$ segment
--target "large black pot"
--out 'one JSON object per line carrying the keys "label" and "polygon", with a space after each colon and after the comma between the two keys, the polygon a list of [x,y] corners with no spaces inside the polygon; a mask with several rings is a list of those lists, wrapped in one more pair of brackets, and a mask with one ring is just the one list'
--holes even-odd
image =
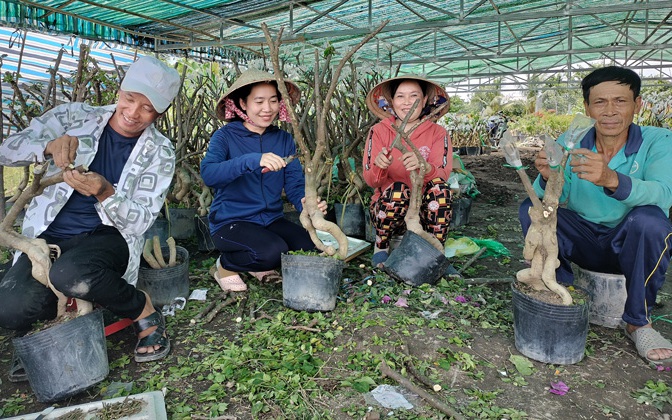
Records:
{"label": "large black pot", "polygon": [[365,237],[365,230],[366,224],[365,219],[364,208],[361,203],[352,203],[348,204],[340,203],[334,203],[334,210],[337,224],[346,236],[361,238]]}
{"label": "large black pot", "polygon": [[566,365],[580,362],[584,355],[588,328],[590,299],[586,299],[585,303],[570,305],[556,305],[543,302],[533,298],[519,290],[516,284],[512,282],[514,331],[515,346],[518,351],[529,358],[545,363]]}
{"label": "large black pot", "polygon": [[444,274],[450,263],[443,253],[438,250],[432,245],[420,236],[408,230],[402,238],[398,246],[391,251],[389,256],[383,265],[383,270],[392,277],[403,282],[414,286],[418,286],[422,284],[435,284]]}
{"label": "large black pot", "polygon": [[292,309],[311,312],[320,311],[329,311],[334,310],[341,283],[341,274],[345,265],[343,261],[328,257],[320,256],[296,255],[284,254],[281,256],[283,295],[283,304]]}
{"label": "large black pot", "polygon": [[200,216],[194,219],[196,228],[196,235],[198,246],[198,250],[203,252],[207,252],[214,251],[216,248],[210,230],[208,216]]}
{"label": "large black pot", "polygon": [[48,403],[64,400],[81,392],[105,379],[109,372],[109,368],[102,311],[96,311],[34,333],[13,339],[13,345],[25,369],[31,387],[39,402]]}
{"label": "large black pot", "polygon": [[[150,296],[153,305],[159,307],[166,305],[170,305],[176,297],[182,297],[186,299],[189,295],[189,254],[187,250],[180,246],[176,246],[177,256],[177,263],[175,266],[156,269],[151,268],[143,261],[139,269],[138,276],[137,288],[146,291]],[[168,262],[168,247],[162,247],[162,253],[165,261]]]}

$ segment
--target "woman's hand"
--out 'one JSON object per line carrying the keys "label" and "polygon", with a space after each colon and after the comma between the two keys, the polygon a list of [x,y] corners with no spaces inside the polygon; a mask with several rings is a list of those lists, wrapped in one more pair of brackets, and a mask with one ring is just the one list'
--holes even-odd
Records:
{"label": "woman's hand", "polygon": [[392,155],[392,151],[387,149],[388,148],[383,147],[380,153],[376,157],[374,161],[374,165],[375,165],[381,169],[387,169],[391,164],[393,160]]}
{"label": "woman's hand", "polygon": [[402,160],[403,164],[407,171],[411,171],[416,170],[420,168],[420,164],[417,157],[413,151],[409,151],[411,152],[404,153],[402,156]]}
{"label": "woman's hand", "polygon": [[287,164],[285,160],[281,157],[273,153],[270,152],[262,154],[260,162],[260,167],[264,168],[268,168],[269,171],[278,171],[284,168]]}
{"label": "woman's hand", "polygon": [[[317,197],[317,206],[320,211],[325,215],[327,214],[328,206],[326,201],[321,199],[320,197]],[[301,200],[302,205],[305,207],[305,198],[304,196]]]}

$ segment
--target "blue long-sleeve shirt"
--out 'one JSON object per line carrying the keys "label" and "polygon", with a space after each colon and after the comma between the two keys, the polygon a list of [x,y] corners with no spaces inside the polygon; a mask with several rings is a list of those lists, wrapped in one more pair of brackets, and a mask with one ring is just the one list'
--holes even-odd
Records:
{"label": "blue long-sleeve shirt", "polygon": [[269,126],[263,134],[258,134],[247,129],[241,121],[232,121],[216,131],[211,138],[207,153],[201,163],[201,175],[205,184],[215,190],[209,216],[211,232],[215,232],[224,225],[238,221],[244,221],[266,226],[283,216],[282,189],[289,200],[300,212],[302,209],[301,199],[305,196],[305,182],[302,166],[297,158],[280,171],[272,171],[262,174],[260,164],[262,154],[270,152],[283,157],[297,154],[294,139],[289,133],[274,126]]}
{"label": "blue long-sleeve shirt", "polygon": [[[610,160],[608,167],[618,173],[619,187],[613,192],[606,188],[597,186],[586,180],[581,179],[566,166],[565,181],[559,203],[567,202],[566,207],[589,221],[611,227],[618,225],[632,208],[645,205],[657,205],[667,215],[672,204],[672,131],[661,128],[631,124],[625,146]],[[583,138],[579,147],[596,151],[595,141],[596,131],[593,127]],[[539,175],[533,185],[539,197],[543,198],[546,183]],[[556,140],[564,146],[566,132]]]}

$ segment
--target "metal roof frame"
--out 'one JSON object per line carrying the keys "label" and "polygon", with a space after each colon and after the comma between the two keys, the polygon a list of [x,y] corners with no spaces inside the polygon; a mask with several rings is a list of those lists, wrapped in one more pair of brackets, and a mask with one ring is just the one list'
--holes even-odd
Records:
{"label": "metal roof frame", "polygon": [[60,33],[75,34],[83,38],[111,41],[159,52],[198,54],[205,58],[223,58],[242,62],[268,54],[260,24],[265,23],[274,31],[284,28],[282,51],[285,61],[301,64],[304,56],[311,65],[313,49],[333,46],[338,54],[342,54],[383,21],[390,20],[381,33],[357,53],[356,60],[361,66],[376,66],[392,73],[421,73],[448,84],[459,84],[475,79],[512,78],[525,84],[525,75],[565,72],[570,79],[573,72],[592,66],[596,62],[621,64],[640,71],[656,69],[661,80],[672,80],[672,0],[593,0],[589,2],[570,0],[438,0],[430,3],[416,0],[300,0],[287,1],[265,0],[39,0],[0,0],[0,24]]}

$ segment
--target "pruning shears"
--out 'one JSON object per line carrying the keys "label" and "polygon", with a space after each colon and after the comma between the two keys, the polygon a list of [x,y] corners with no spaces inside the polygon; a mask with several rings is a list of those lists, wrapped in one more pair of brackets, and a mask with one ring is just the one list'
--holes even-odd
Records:
{"label": "pruning shears", "polygon": [[[292,155],[290,155],[286,157],[282,158],[285,163],[288,164],[293,161],[296,157],[296,154]],[[261,172],[262,174],[265,173],[269,172],[271,169],[267,167],[264,167]]]}

